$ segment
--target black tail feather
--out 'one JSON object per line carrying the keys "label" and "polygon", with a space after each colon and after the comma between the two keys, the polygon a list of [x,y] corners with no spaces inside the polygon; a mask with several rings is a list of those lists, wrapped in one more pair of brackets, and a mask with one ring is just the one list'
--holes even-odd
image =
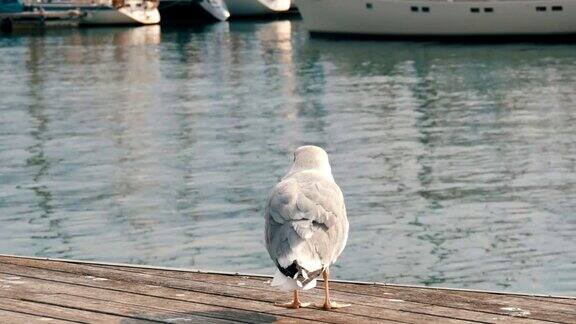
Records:
{"label": "black tail feather", "polygon": [[279,265],[277,266],[280,272],[286,276],[292,278],[294,278],[297,273],[299,272],[300,268],[296,262],[295,260],[291,265],[285,268],[284,268]]}
{"label": "black tail feather", "polygon": [[310,271],[306,270],[308,278],[307,279],[303,276],[302,272],[303,268],[295,261],[289,266],[284,268],[279,265],[276,265],[281,273],[288,277],[295,279],[299,281],[304,285],[305,285],[316,278],[322,273],[323,269],[321,269],[314,271]]}

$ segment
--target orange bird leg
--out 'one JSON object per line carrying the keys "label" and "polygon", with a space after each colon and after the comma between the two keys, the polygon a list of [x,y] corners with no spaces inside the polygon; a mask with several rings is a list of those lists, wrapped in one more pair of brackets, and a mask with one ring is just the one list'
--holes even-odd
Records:
{"label": "orange bird leg", "polygon": [[274,305],[287,308],[290,308],[297,309],[306,307],[310,305],[310,303],[302,303],[299,298],[299,294],[298,290],[294,290],[293,300],[292,302],[284,303],[278,303]]}
{"label": "orange bird leg", "polygon": [[324,286],[325,290],[325,295],[324,304],[321,308],[325,310],[336,309],[351,306],[350,304],[342,304],[330,301],[329,284],[329,272],[328,268],[323,271]]}

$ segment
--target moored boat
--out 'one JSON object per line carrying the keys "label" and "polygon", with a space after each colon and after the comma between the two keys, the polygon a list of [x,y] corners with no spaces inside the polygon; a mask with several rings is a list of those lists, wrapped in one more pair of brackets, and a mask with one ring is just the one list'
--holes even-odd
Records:
{"label": "moored boat", "polygon": [[0,13],[16,13],[21,12],[25,9],[24,8],[23,4],[18,0],[0,0]]}
{"label": "moored boat", "polygon": [[160,17],[157,0],[97,0],[93,1],[81,0],[47,0],[49,1],[30,2],[26,4],[28,10],[58,11],[69,10],[79,10],[82,14],[80,21],[80,25],[143,25],[156,24],[160,22]]}
{"label": "moored boat", "polygon": [[28,30],[43,29],[49,27],[65,27],[78,26],[83,13],[77,10],[48,11],[35,9],[29,10],[21,0],[0,0],[0,31],[5,32],[11,32],[16,29],[21,30]]}
{"label": "moored boat", "polygon": [[291,7],[291,0],[225,0],[227,6],[229,10],[232,17],[239,16],[251,16],[266,15],[278,13],[285,12],[289,11]]}
{"label": "moored boat", "polygon": [[82,14],[79,10],[53,11],[40,11],[36,10],[34,11],[6,12],[0,11],[0,31],[5,32],[11,32],[15,30],[32,30],[59,27],[75,27],[79,25],[79,21]]}
{"label": "moored boat", "polygon": [[231,16],[226,5],[223,0],[160,0],[160,4],[159,9],[164,22],[185,23],[189,23],[211,21],[225,21]]}
{"label": "moored boat", "polygon": [[500,36],[568,34],[576,33],[576,0],[496,0],[492,1],[478,0],[420,0],[416,1],[406,0],[295,0],[308,31],[319,33],[335,33],[404,36]]}

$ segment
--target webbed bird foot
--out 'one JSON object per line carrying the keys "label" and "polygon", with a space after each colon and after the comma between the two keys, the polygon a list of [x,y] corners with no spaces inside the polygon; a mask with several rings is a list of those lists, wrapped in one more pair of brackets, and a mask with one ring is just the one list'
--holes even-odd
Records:
{"label": "webbed bird foot", "polygon": [[351,304],[347,304],[343,303],[341,304],[330,300],[329,277],[329,270],[327,267],[322,273],[324,281],[325,295],[324,303],[322,306],[318,306],[318,308],[325,310],[337,309],[351,306]]}
{"label": "webbed bird foot", "polygon": [[311,305],[310,303],[302,303],[299,298],[299,295],[298,290],[294,290],[294,294],[293,301],[288,303],[275,303],[275,306],[283,307],[287,308],[296,309],[307,307]]}
{"label": "webbed bird foot", "polygon": [[321,306],[316,306],[319,308],[325,310],[337,309],[351,306],[351,304],[345,303],[329,302],[331,303],[325,303]]}
{"label": "webbed bird foot", "polygon": [[308,307],[312,304],[310,303],[294,302],[293,300],[293,302],[283,303],[275,303],[274,305],[276,306],[293,309],[296,309]]}

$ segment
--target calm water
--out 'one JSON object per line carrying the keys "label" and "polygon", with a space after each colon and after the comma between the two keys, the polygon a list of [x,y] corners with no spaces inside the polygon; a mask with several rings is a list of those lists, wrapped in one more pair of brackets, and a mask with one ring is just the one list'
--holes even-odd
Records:
{"label": "calm water", "polygon": [[222,23],[199,29],[153,27],[51,31],[43,35],[0,36],[0,253],[262,273],[273,272],[263,244],[263,207],[268,189],[281,177],[291,162],[290,151],[303,143],[325,146],[332,158],[334,175],[345,193],[351,225],[349,244],[333,272],[338,278],[443,286],[576,295],[576,46],[552,44],[454,44],[310,39],[299,20],[287,21]]}

